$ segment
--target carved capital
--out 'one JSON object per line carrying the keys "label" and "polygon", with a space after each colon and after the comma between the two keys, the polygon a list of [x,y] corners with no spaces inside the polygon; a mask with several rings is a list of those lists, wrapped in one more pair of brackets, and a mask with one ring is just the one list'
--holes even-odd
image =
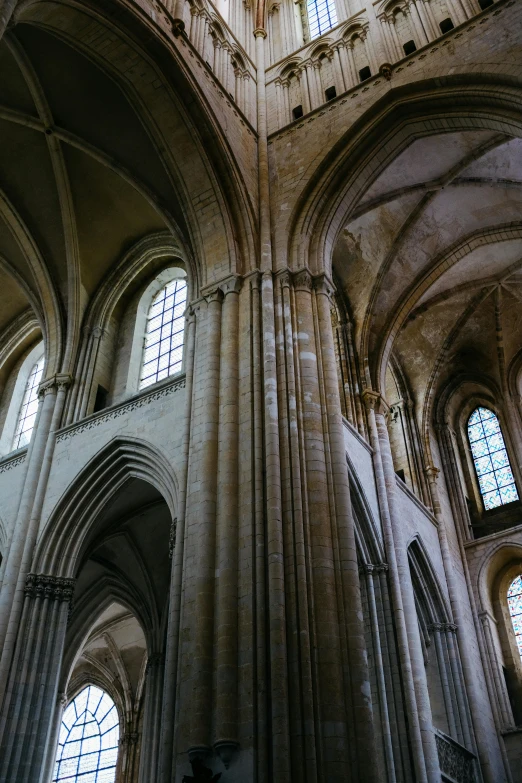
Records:
{"label": "carved capital", "polygon": [[296,290],[303,290],[311,292],[312,288],[313,280],[312,276],[308,269],[302,269],[296,272],[295,272],[293,276],[294,286]]}
{"label": "carved capital", "polygon": [[38,392],[38,397],[44,397],[48,394],[55,393],[60,390],[64,391],[72,384],[72,377],[68,374],[58,374],[46,380],[40,384]]}
{"label": "carved capital", "polygon": [[209,290],[204,294],[204,298],[208,305],[209,304],[215,302],[221,303],[223,299],[223,294],[221,288],[217,287],[215,289]]}
{"label": "carved capital", "polygon": [[316,293],[324,295],[328,297],[328,298],[332,298],[335,292],[335,287],[332,281],[324,273],[314,277],[313,282],[313,286]]}
{"label": "carved capital", "polygon": [[292,280],[291,274],[288,269],[286,269],[278,275],[279,280],[282,288],[291,288]]}
{"label": "carved capital", "polygon": [[31,598],[42,598],[54,601],[70,603],[74,592],[75,580],[43,574],[28,574],[24,590],[25,595]]}
{"label": "carved capital", "polygon": [[260,37],[265,38],[267,37],[267,31],[262,28],[256,28],[253,33],[254,37],[256,38]]}
{"label": "carved capital", "polygon": [[242,285],[242,278],[236,275],[234,275],[226,280],[219,284],[224,296],[226,296],[230,293],[239,293],[241,289]]}

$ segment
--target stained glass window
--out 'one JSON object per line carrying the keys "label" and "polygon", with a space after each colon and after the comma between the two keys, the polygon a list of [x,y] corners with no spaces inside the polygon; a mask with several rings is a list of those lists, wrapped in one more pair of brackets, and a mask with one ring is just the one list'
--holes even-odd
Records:
{"label": "stained glass window", "polygon": [[518,648],[521,657],[522,659],[522,575],[519,575],[511,584],[507,594],[508,605]]}
{"label": "stained glass window", "polygon": [[38,407],[38,389],[42,376],[44,365],[44,356],[32,367],[25,389],[13,442],[13,449],[21,448],[27,445],[30,441],[36,418]]}
{"label": "stained glass window", "polygon": [[175,279],[168,283],[154,298],[148,313],[140,384],[140,390],[180,371],[182,367],[183,344],[184,338],[184,315],[186,307],[187,290],[186,281],[179,279]]}
{"label": "stained glass window", "polygon": [[116,706],[107,693],[94,685],[88,685],[65,709],[62,720],[53,783],[114,783],[115,779],[119,739],[119,719]]}
{"label": "stained glass window", "polygon": [[323,34],[337,24],[337,18],[334,0],[307,0],[307,8],[310,37],[312,39]]}
{"label": "stained glass window", "polygon": [[518,499],[518,494],[501,430],[497,416],[489,409],[482,407],[477,407],[468,420],[468,436],[485,509],[488,510],[509,503]]}

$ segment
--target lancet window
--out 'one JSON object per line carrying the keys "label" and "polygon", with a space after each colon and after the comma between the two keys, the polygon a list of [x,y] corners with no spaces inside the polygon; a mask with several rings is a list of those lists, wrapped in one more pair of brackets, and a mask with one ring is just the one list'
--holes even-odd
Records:
{"label": "lancet window", "polygon": [[186,307],[187,287],[185,280],[177,278],[170,281],[156,295],[152,301],[148,314],[147,319],[139,388],[142,389],[182,370],[182,366],[184,335],[184,315]]}
{"label": "lancet window", "polygon": [[35,423],[38,407],[38,388],[41,381],[44,365],[44,357],[42,356],[33,366],[28,378],[19,414],[12,447],[14,449],[22,448],[30,442]]}
{"label": "lancet window", "polygon": [[498,418],[491,410],[484,407],[477,407],[468,420],[468,436],[480,489],[485,509],[489,510],[517,500],[518,494]]}
{"label": "lancet window", "polygon": [[511,584],[508,590],[507,597],[508,605],[512,624],[519,653],[522,659],[522,575],[518,575]]}
{"label": "lancet window", "polygon": [[81,691],[65,710],[62,719],[53,783],[115,783],[120,728],[117,709],[113,701],[105,691],[93,685],[89,685]]}
{"label": "lancet window", "polygon": [[307,0],[307,9],[310,38],[314,39],[333,27],[338,23],[334,0]]}

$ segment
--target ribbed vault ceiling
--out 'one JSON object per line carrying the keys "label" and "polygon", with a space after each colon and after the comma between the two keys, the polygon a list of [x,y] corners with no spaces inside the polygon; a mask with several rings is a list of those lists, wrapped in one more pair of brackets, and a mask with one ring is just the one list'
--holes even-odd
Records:
{"label": "ribbed vault ceiling", "polygon": [[61,319],[67,322],[71,343],[71,330],[78,330],[86,304],[105,275],[129,246],[144,236],[175,225],[183,227],[183,217],[172,182],[151,137],[143,123],[139,106],[103,71],[86,56],[42,29],[19,23],[0,43],[0,273],[0,334],[13,319],[30,306],[38,313],[45,332],[53,298]]}
{"label": "ribbed vault ceiling", "polygon": [[334,254],[334,268],[346,292],[355,322],[358,347],[362,360],[368,357],[369,381],[384,391],[386,370],[391,357],[398,361],[404,370],[421,419],[426,402],[449,379],[464,373],[488,378],[491,388],[502,389],[507,382],[508,371],[522,344],[522,141],[486,130],[472,130],[418,138],[389,165],[372,184],[340,238]]}

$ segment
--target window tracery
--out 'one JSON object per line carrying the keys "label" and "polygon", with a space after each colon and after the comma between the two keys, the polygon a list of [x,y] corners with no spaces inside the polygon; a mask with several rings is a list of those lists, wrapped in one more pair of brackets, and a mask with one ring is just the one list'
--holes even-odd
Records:
{"label": "window tracery", "polygon": [[93,685],[89,685],[80,692],[64,711],[61,727],[53,783],[114,783],[115,779],[119,739],[119,719],[117,709],[113,701],[105,691]]}
{"label": "window tracery", "polygon": [[336,25],[338,21],[334,0],[307,0],[307,9],[310,40],[319,36]]}
{"label": "window tracery", "polygon": [[514,579],[509,588],[507,594],[508,607],[518,649],[519,653],[522,659],[522,574]]}
{"label": "window tracery", "polygon": [[143,389],[152,384],[181,371],[184,339],[184,315],[186,307],[187,291],[187,285],[185,280],[177,278],[167,283],[153,299],[148,313],[146,327],[139,388]]}
{"label": "window tracery", "polygon": [[514,501],[518,499],[518,494],[498,418],[491,410],[484,407],[477,407],[468,420],[468,437],[481,493],[485,509],[489,510]]}
{"label": "window tracery", "polygon": [[29,375],[26,386],[19,414],[12,446],[13,450],[25,447],[30,442],[36,418],[38,407],[38,388],[41,381],[44,365],[44,357],[42,356],[34,365]]}

